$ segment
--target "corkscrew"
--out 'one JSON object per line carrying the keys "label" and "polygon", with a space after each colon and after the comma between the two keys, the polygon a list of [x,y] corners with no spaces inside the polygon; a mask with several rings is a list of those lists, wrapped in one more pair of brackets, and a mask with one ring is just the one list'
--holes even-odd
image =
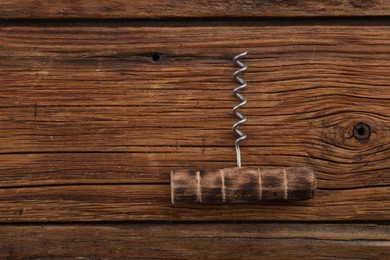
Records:
{"label": "corkscrew", "polygon": [[241,108],[247,103],[247,99],[241,95],[238,91],[243,90],[247,86],[247,82],[239,77],[238,75],[243,72],[247,70],[247,66],[239,60],[242,57],[247,55],[247,51],[237,55],[233,59],[236,65],[241,68],[233,73],[233,77],[240,85],[233,90],[233,94],[236,98],[240,100],[241,102],[233,108],[233,115],[240,119],[234,124],[232,128],[234,133],[240,136],[236,139],[235,144],[236,153],[237,161],[237,166],[241,168],[241,155],[239,143],[247,138],[246,134],[236,128],[247,121],[246,117],[237,111]]}
{"label": "corkscrew", "polygon": [[246,81],[238,76],[249,68],[240,59],[248,54],[244,52],[237,55],[233,58],[234,63],[240,68],[233,73],[233,79],[240,85],[233,89],[233,95],[241,102],[233,108],[233,115],[239,119],[232,127],[233,132],[237,137],[235,144],[237,167],[211,170],[193,170],[185,169],[171,171],[171,200],[172,204],[189,204],[193,203],[212,204],[255,203],[270,201],[284,201],[305,200],[313,198],[316,187],[316,178],[313,170],[308,167],[279,167],[267,168],[241,167],[241,159],[240,142],[246,139],[248,136],[237,128],[248,120],[244,115],[238,112],[248,101],[239,91],[244,90],[248,85]]}

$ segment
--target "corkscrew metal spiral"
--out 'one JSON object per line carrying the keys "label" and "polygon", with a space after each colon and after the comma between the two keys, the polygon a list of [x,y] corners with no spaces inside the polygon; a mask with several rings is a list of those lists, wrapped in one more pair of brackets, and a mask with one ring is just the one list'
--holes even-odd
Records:
{"label": "corkscrew metal spiral", "polygon": [[241,85],[237,87],[232,91],[234,96],[242,102],[233,108],[233,115],[237,117],[240,120],[233,125],[232,129],[235,134],[239,136],[235,142],[235,146],[237,157],[237,166],[241,168],[241,158],[240,145],[239,145],[241,141],[246,139],[247,135],[239,130],[238,131],[238,126],[246,122],[247,118],[243,115],[237,111],[247,103],[247,99],[238,92],[243,89],[247,86],[247,82],[239,77],[238,75],[243,72],[247,70],[247,66],[239,60],[242,57],[247,55],[247,52],[243,52],[243,53],[236,55],[233,59],[236,65],[241,68],[233,73],[233,79]]}

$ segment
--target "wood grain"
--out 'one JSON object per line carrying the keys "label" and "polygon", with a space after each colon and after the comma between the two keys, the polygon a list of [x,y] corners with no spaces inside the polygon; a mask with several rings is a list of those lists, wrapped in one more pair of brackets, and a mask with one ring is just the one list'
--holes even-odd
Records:
{"label": "wood grain", "polygon": [[387,259],[390,252],[389,226],[376,225],[325,225],[303,224],[263,224],[140,224],[118,225],[71,225],[63,226],[59,225],[41,226],[36,225],[22,226],[2,226],[0,230],[0,257],[4,259],[47,258],[76,259],[94,259],[135,258],[148,259],[152,258],[165,259],[257,259],[261,258],[298,259]]}
{"label": "wood grain", "polygon": [[[335,220],[389,219],[390,150],[390,97],[389,93],[390,31],[387,26],[323,26],[205,27],[25,27],[1,26],[0,31],[1,42],[0,63],[0,196],[0,221],[8,222],[27,221],[74,221],[148,219],[178,219]],[[243,166],[312,166],[316,172],[319,190],[318,198],[306,204],[260,206],[256,208],[244,207],[233,209],[201,210],[172,208],[169,204],[169,171],[181,168],[221,168],[235,166],[234,137],[229,128],[235,120],[230,111],[237,102],[230,92],[235,85],[230,78],[234,68],[231,58],[244,49],[251,53],[245,60],[250,69],[244,76],[250,84],[244,94],[250,101],[243,111],[250,119],[242,128],[250,138],[242,143]],[[367,141],[353,138],[353,127],[362,122],[370,126],[371,136]]]}
{"label": "wood grain", "polygon": [[51,222],[56,221],[61,222],[78,221],[82,222],[95,221],[107,221],[114,220],[118,221],[131,220],[186,220],[199,221],[222,220],[252,220],[315,221],[338,220],[348,221],[365,220],[377,221],[390,219],[390,190],[389,186],[383,187],[367,188],[340,190],[318,190],[313,200],[293,202],[260,204],[216,205],[171,205],[170,186],[159,184],[143,184],[141,185],[83,185],[47,186],[28,188],[12,188],[0,189],[0,222],[8,223],[15,222]]}
{"label": "wood grain", "polygon": [[388,1],[372,0],[328,0],[324,1],[308,0],[293,1],[265,0],[218,0],[214,1],[200,0],[190,1],[168,0],[149,0],[135,1],[117,0],[113,1],[93,0],[52,1],[44,0],[28,0],[22,1],[10,0],[0,2],[0,18],[6,19],[15,18],[41,18],[53,18],[57,19],[64,18],[93,18],[98,19],[115,18],[167,18],[190,17],[300,17],[327,16],[327,17],[340,16],[385,16],[390,14],[390,4]]}

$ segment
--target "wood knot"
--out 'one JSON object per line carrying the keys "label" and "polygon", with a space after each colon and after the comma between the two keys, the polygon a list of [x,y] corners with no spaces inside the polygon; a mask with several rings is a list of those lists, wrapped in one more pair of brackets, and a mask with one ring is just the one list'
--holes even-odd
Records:
{"label": "wood knot", "polygon": [[367,140],[370,138],[371,134],[370,126],[364,123],[359,123],[355,125],[353,129],[353,135],[356,139],[361,140]]}
{"label": "wood knot", "polygon": [[157,61],[161,60],[162,56],[162,54],[157,52],[152,54],[152,60],[155,62],[159,62]]}
{"label": "wood knot", "polygon": [[25,214],[26,210],[27,209],[19,209],[17,212],[18,216],[21,216]]}
{"label": "wood knot", "polygon": [[375,160],[371,158],[376,158],[376,154],[372,151],[382,151],[385,144],[388,139],[385,129],[386,122],[377,118],[367,115],[344,113],[345,114],[335,116],[332,118],[327,118],[329,127],[325,128],[323,134],[323,139],[324,143],[321,150],[321,156],[325,157],[336,158],[344,158],[341,160],[347,160],[350,162],[356,162]]}

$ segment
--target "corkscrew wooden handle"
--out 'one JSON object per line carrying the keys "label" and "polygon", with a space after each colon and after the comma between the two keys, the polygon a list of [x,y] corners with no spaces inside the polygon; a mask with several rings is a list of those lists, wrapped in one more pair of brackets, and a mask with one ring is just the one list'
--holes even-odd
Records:
{"label": "corkscrew wooden handle", "polygon": [[282,201],[305,200],[313,198],[316,187],[316,178],[312,169],[307,167],[273,168],[258,168],[238,167],[213,170],[203,170],[199,171],[191,170],[175,170],[171,172],[171,200],[173,204],[190,204],[194,203],[211,204],[252,203],[256,203],[270,201]]}

